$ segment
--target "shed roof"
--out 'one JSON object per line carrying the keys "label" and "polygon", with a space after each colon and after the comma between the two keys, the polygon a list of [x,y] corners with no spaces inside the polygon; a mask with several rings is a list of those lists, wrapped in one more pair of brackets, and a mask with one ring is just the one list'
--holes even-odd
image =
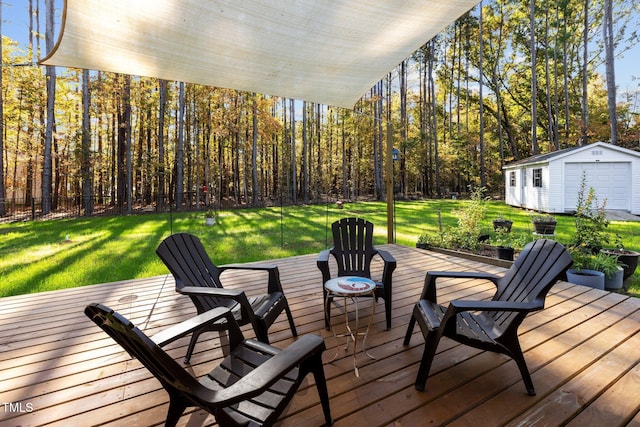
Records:
{"label": "shed roof", "polygon": [[626,154],[640,158],[640,153],[629,149],[608,143],[599,141],[594,143],[582,146],[571,147],[543,154],[534,155],[527,158],[512,162],[504,166],[505,169],[517,167],[532,164],[547,163],[550,161],[554,160],[583,151],[592,149],[596,147],[603,147],[622,152]]}

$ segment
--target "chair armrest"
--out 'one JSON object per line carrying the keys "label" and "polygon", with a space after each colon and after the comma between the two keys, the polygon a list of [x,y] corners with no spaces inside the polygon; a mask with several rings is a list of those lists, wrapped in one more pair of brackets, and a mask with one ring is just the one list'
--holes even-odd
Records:
{"label": "chair armrest", "polygon": [[331,278],[329,263],[330,249],[327,249],[320,252],[317,259],[317,268],[321,271],[323,283],[324,283]]}
{"label": "chair armrest", "polygon": [[388,251],[376,248],[377,253],[378,253],[385,263],[393,264],[395,269],[396,261],[395,259]]}
{"label": "chair armrest", "polygon": [[383,284],[390,287],[392,282],[392,273],[396,268],[397,264],[395,259],[388,251],[382,250],[377,249],[377,253],[382,259],[384,263],[383,265],[382,280]]}
{"label": "chair armrest", "polygon": [[523,302],[501,301],[483,301],[461,300],[452,300],[449,305],[455,312],[474,311],[498,311],[521,312],[528,312],[544,308],[539,302]]}
{"label": "chair armrest", "polygon": [[191,296],[191,295],[200,296],[210,296],[215,297],[228,298],[236,300],[244,293],[244,291],[235,289],[217,288],[211,287],[188,286],[176,290],[178,293]]}
{"label": "chair armrest", "polygon": [[227,264],[219,267],[220,271],[220,276],[226,270],[233,270],[260,271],[264,271],[268,272],[268,293],[271,294],[277,292],[283,292],[279,276],[279,270],[276,265],[262,264],[249,265],[245,264]]}
{"label": "chair armrest", "polygon": [[253,265],[243,264],[226,264],[219,267],[221,274],[225,270],[231,269],[236,270],[245,270],[266,271],[272,270],[279,268],[275,265],[263,264],[257,264]]}
{"label": "chair armrest", "polygon": [[501,277],[490,273],[480,272],[449,271],[430,271],[426,274],[434,278],[440,277],[445,278],[459,278],[482,279],[489,280],[495,283]]}
{"label": "chair armrest", "polygon": [[330,249],[325,249],[327,250],[323,250],[318,254],[317,263],[319,267],[322,262],[322,264],[330,262],[329,261]]}
{"label": "chair armrest", "polygon": [[[217,404],[222,405],[228,405],[236,403],[258,395],[262,393],[270,386],[279,380],[289,371],[295,367],[300,365],[303,361],[317,353],[324,351],[325,347],[323,339],[316,335],[304,335],[292,344],[272,357],[249,373],[227,388],[218,391],[212,396],[212,400]],[[246,340],[243,345],[251,346],[253,340]]]}
{"label": "chair armrest", "polygon": [[208,324],[216,322],[222,318],[231,315],[229,309],[221,307],[213,309],[194,317],[179,323],[152,336],[150,339],[159,346],[162,347],[178,339],[183,337]]}
{"label": "chair armrest", "polygon": [[436,291],[436,280],[439,278],[451,278],[484,279],[492,282],[497,286],[499,278],[501,277],[490,273],[479,272],[449,271],[430,271],[426,273],[423,290],[421,295],[421,299],[425,299],[433,302],[437,302]]}

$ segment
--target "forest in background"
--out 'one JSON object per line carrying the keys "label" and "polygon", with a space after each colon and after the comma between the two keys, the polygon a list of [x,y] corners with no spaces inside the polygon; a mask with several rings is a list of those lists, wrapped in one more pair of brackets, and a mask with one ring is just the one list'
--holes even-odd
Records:
{"label": "forest in background", "polygon": [[[636,92],[620,98],[615,89],[615,58],[637,40],[639,6],[624,0],[485,1],[452,24],[390,72],[350,110],[254,93],[96,71],[40,67],[35,62],[53,47],[53,0],[46,0],[42,11],[39,1],[29,0],[30,34],[27,45],[2,37],[0,164],[0,217],[22,206],[33,209],[35,199],[43,216],[72,201],[79,214],[92,215],[101,206],[110,206],[120,213],[132,212],[137,206],[180,210],[210,206],[256,206],[320,202],[339,199],[384,199],[387,132],[393,132],[393,193],[400,198],[445,197],[453,193],[465,193],[469,187],[484,186],[491,194],[500,195],[503,187],[502,165],[537,154],[603,140],[638,151],[640,138]],[[46,15],[46,28],[40,28],[41,15]],[[606,72],[597,72],[604,63]]]}

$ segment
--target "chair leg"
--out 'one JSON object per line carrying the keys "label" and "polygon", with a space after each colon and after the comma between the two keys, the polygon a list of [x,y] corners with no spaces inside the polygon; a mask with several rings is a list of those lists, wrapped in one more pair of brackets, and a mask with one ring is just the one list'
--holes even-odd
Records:
{"label": "chair leg", "polygon": [[316,356],[314,356],[312,371],[318,392],[325,419],[326,425],[332,425],[333,423],[331,413],[327,386],[321,355],[323,354],[319,351]]}
{"label": "chair leg", "polygon": [[202,331],[194,331],[192,334],[191,338],[184,361],[185,365],[190,363],[190,359],[195,348],[196,343]]}
{"label": "chair leg", "polygon": [[268,334],[268,329],[264,319],[257,318],[253,325],[257,340],[266,344],[270,344]]}
{"label": "chair leg", "polygon": [[408,346],[411,338],[416,321],[416,317],[412,314],[407,329],[403,343],[404,346]]}
{"label": "chair leg", "polygon": [[331,304],[333,300],[331,297],[327,299],[325,294],[324,312],[325,328],[326,331],[330,330],[330,324],[329,320],[331,315]]}
{"label": "chair leg", "polygon": [[391,299],[390,296],[387,300],[385,297],[385,303],[386,323],[386,329],[389,330],[391,329]]}
{"label": "chair leg", "polygon": [[427,334],[425,341],[425,345],[415,384],[415,388],[420,391],[424,391],[425,389],[426,382],[438,344],[440,335],[438,330],[430,330]]}
{"label": "chair leg", "polygon": [[287,316],[291,331],[293,336],[296,337],[298,336],[296,328],[293,319],[292,314],[288,305],[288,303],[285,307],[285,311]]}
{"label": "chair leg", "polygon": [[513,356],[513,360],[516,362],[519,369],[524,382],[527,393],[531,396],[535,396],[536,394],[534,386],[523,355],[518,345],[518,352],[514,352]]}
{"label": "chair leg", "polygon": [[176,426],[178,422],[184,411],[188,407],[184,403],[183,399],[177,394],[169,393],[170,397],[168,413],[165,422],[165,427],[172,427]]}

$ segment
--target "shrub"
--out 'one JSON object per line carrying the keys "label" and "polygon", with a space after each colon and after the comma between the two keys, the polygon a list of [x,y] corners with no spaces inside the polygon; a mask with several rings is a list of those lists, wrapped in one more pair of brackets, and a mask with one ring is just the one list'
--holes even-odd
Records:
{"label": "shrub", "polygon": [[600,203],[592,186],[587,191],[586,182],[586,176],[583,171],[579,190],[575,216],[576,233],[569,244],[584,251],[595,253],[604,247],[609,241],[609,237],[606,229],[609,224],[605,213],[606,199]]}

